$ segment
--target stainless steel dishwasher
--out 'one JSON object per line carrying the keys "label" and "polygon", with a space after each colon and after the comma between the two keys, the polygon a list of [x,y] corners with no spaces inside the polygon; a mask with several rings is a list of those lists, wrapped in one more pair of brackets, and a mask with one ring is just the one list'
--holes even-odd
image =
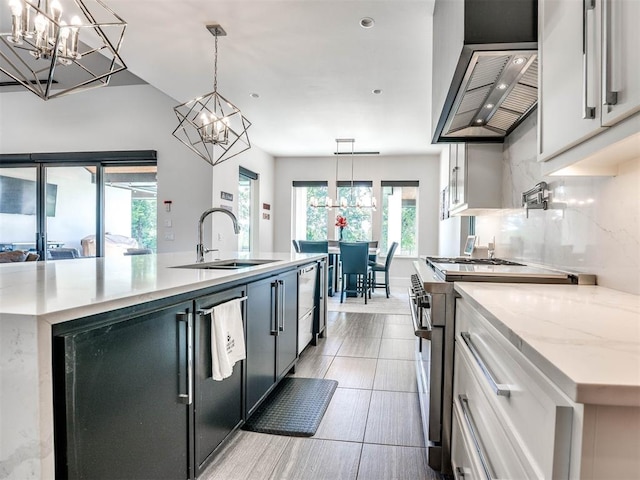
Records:
{"label": "stainless steel dishwasher", "polygon": [[313,322],[315,302],[317,277],[318,267],[316,262],[312,264],[306,265],[299,269],[298,274],[298,354],[309,344],[313,337]]}

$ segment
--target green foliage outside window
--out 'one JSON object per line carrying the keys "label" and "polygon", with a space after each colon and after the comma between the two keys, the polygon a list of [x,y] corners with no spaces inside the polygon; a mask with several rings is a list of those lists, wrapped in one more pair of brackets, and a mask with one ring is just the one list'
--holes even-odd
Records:
{"label": "green foliage outside window", "polygon": [[157,239],[156,235],[157,229],[157,203],[156,199],[132,199],[131,225],[132,237],[137,241],[141,248],[148,248],[156,252],[157,250]]}
{"label": "green foliage outside window", "polygon": [[306,216],[307,220],[306,227],[306,240],[315,241],[327,240],[327,209],[318,207],[311,207],[310,204],[312,198],[318,199],[318,202],[323,205],[326,197],[328,188],[325,186],[320,186],[316,187],[307,187]]}

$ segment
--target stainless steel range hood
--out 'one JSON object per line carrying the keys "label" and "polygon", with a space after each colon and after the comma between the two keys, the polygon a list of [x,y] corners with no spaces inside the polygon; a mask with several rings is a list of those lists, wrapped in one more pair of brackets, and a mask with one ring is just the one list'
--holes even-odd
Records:
{"label": "stainless steel range hood", "polygon": [[[434,12],[434,106],[438,115],[434,119],[433,143],[468,142],[501,142],[536,107],[538,66],[537,49],[537,4],[535,0],[467,0],[461,1],[437,0]],[[450,80],[448,84],[440,84],[440,93],[435,75],[443,75]]]}

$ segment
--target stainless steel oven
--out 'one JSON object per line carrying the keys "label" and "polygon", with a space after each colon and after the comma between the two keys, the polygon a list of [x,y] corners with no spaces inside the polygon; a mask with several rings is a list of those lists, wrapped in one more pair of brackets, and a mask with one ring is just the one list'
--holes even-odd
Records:
{"label": "stainless steel oven", "polygon": [[508,282],[513,283],[532,283],[595,284],[594,275],[573,274],[536,266],[531,266],[503,259],[476,259],[468,257],[426,257],[426,259],[414,262],[415,274],[411,276],[410,304],[416,340],[415,365],[428,464],[431,468],[446,474],[452,474],[450,456],[451,435],[455,318],[455,300],[454,281]]}

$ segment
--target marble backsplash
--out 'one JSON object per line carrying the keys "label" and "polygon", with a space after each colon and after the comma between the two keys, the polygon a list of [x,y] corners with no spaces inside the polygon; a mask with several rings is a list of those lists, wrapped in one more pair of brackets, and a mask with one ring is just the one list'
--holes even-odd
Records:
{"label": "marble backsplash", "polygon": [[[622,164],[617,177],[542,177],[540,165],[536,160],[536,119],[533,115],[508,137],[504,149],[503,172],[503,204],[506,208],[493,215],[476,217],[476,230],[480,245],[485,245],[495,237],[496,256],[572,271],[597,274],[599,285],[635,294],[640,294],[640,157]],[[549,187],[551,204],[548,210],[529,210],[528,215],[520,205],[522,192],[529,190],[541,181],[546,181]]]}

